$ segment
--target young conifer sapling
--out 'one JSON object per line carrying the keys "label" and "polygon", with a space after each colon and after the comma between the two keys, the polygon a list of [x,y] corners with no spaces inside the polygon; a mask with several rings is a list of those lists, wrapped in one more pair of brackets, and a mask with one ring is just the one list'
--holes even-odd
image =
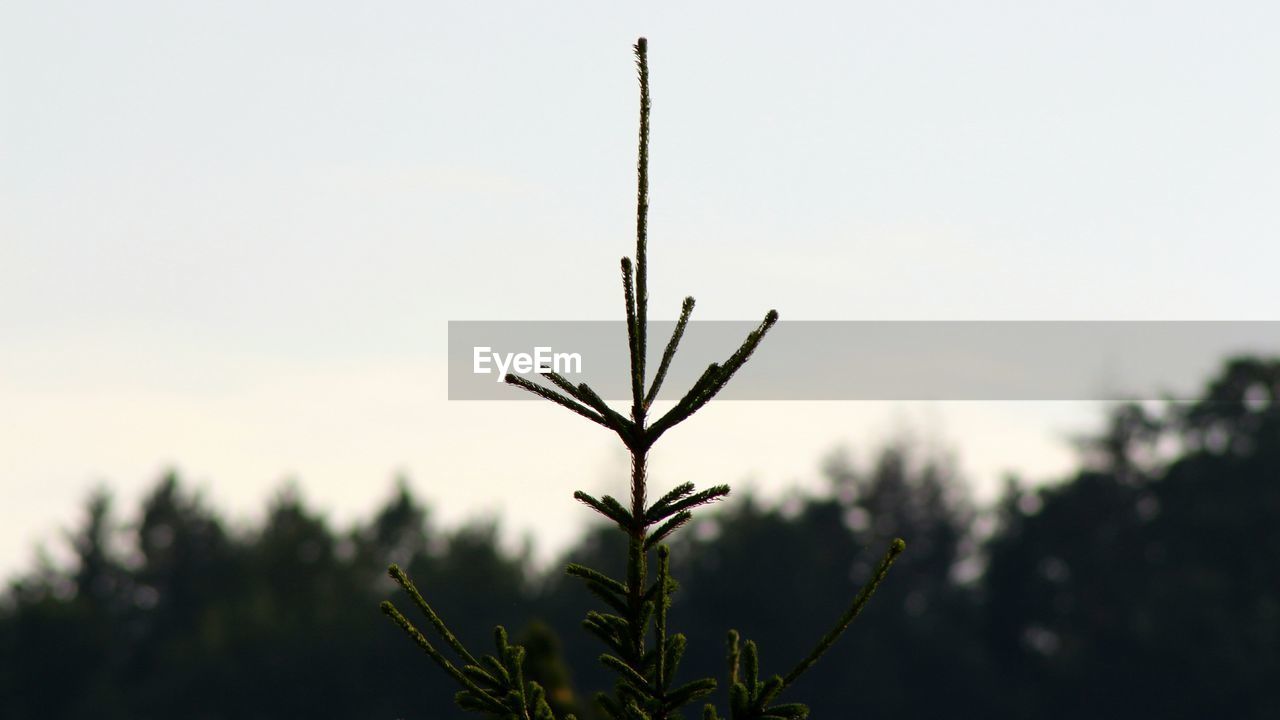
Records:
{"label": "young conifer sapling", "polygon": [[[693,510],[728,496],[730,488],[724,484],[698,491],[692,483],[680,484],[649,504],[646,468],[648,453],[660,436],[704,407],[744,365],[778,318],[773,309],[724,362],[711,364],[670,410],[651,421],[650,413],[694,308],[694,298],[685,298],[678,321],[650,381],[646,367],[648,286],[647,274],[648,154],[650,104],[647,41],[641,37],[634,46],[640,89],[640,114],[635,258],[621,260],[629,348],[631,401],[627,415],[615,410],[584,382],[576,385],[554,371],[542,374],[551,387],[509,373],[504,381],[560,405],[616,433],[631,455],[630,497],[627,504],[607,494],[597,498],[578,490],[573,497],[612,523],[629,538],[625,578],[614,578],[589,567],[571,563],[566,569],[606,606],[602,611],[589,611],[582,625],[607,647],[599,661],[617,675],[613,692],[595,696],[600,709],[612,720],[673,720],[682,716],[681,709],[712,694],[718,686],[714,678],[679,679],[679,666],[687,643],[684,634],[669,632],[668,614],[676,584],[670,575],[670,549],[662,542],[691,520]],[[557,720],[541,686],[523,677],[524,648],[511,643],[503,627],[496,627],[494,653],[476,656],[463,645],[399,567],[392,564],[388,572],[420,610],[452,659],[387,600],[380,607],[460,688],[454,699],[461,708],[505,720]],[[709,703],[703,705],[703,720],[801,720],[810,712],[802,703],[780,701],[785,691],[829,649],[857,617],[906,545],[897,538],[842,616],[809,653],[783,675],[761,676],[758,647],[751,640],[741,642],[737,631],[729,631],[727,655],[728,716]]]}

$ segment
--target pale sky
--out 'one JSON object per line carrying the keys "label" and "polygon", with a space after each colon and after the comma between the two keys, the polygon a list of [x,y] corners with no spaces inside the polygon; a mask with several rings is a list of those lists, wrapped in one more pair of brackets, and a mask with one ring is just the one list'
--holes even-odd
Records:
{"label": "pale sky", "polygon": [[[571,541],[586,520],[571,491],[621,492],[626,458],[607,433],[553,406],[529,403],[449,403],[445,398],[445,322],[464,319],[614,319],[622,313],[616,259],[632,251],[636,95],[630,45],[639,34],[650,38],[653,91],[651,315],[673,318],[685,293],[697,296],[700,319],[753,319],[774,306],[788,319],[1276,319],[1280,177],[1280,5],[1268,2],[1114,2],[674,3],[630,9],[602,3],[94,3],[11,0],[0,7],[0,576],[30,564],[37,541],[56,549],[91,486],[106,482],[129,512],[166,467],[177,467],[230,516],[251,520],[287,477],[338,524],[369,515],[402,471],[447,525],[482,512],[500,513],[513,538],[532,531],[544,554]],[[1081,403],[832,404],[720,403],[666,438],[654,458],[655,482],[746,483],[772,495],[796,485],[818,489],[821,456],[840,444],[867,458],[877,442],[908,431],[954,453],[977,492],[989,495],[1004,470],[1049,479],[1072,464],[1065,435],[1094,427],[1101,409]]]}

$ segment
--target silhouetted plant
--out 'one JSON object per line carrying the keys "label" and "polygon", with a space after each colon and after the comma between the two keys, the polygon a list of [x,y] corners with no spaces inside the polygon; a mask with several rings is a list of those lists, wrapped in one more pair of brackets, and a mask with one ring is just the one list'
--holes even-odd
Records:
{"label": "silhouetted plant", "polygon": [[[714,692],[718,684],[712,677],[675,682],[686,644],[685,635],[668,632],[668,613],[677,584],[670,575],[670,549],[660,543],[690,520],[695,509],[721,499],[731,492],[725,484],[698,491],[692,483],[683,483],[649,504],[646,471],[647,454],[660,436],[704,407],[747,361],[779,316],[773,309],[724,363],[712,363],[667,413],[649,423],[649,411],[661,387],[695,305],[688,296],[651,382],[646,385],[648,279],[647,274],[648,153],[650,103],[646,39],[640,38],[634,47],[641,90],[635,260],[621,259],[630,359],[631,407],[629,417],[617,412],[585,383],[575,385],[555,372],[542,373],[554,389],[509,373],[506,382],[557,403],[616,433],[629,451],[632,466],[629,507],[608,494],[597,498],[579,490],[573,496],[619,528],[628,538],[626,577],[619,579],[583,565],[569,564],[567,574],[580,578],[590,592],[608,607],[607,611],[589,611],[582,625],[609,648],[599,661],[618,675],[613,694],[598,693],[598,706],[614,720],[669,720],[680,716],[679,709]],[[459,707],[510,720],[554,720],[555,715],[542,687],[524,676],[525,648],[510,643],[505,629],[496,627],[494,653],[477,657],[462,644],[401,569],[393,564],[388,573],[406,592],[456,659],[452,660],[388,600],[380,607],[461,687],[455,698]],[[732,720],[797,720],[808,716],[808,707],[799,703],[777,703],[782,693],[823,656],[855,620],[906,545],[897,538],[843,615],[806,656],[784,675],[762,676],[757,645],[730,630],[727,651],[728,706]],[[714,705],[706,704],[703,719],[717,720],[720,716]],[[648,577],[652,557],[658,561],[654,579]]]}

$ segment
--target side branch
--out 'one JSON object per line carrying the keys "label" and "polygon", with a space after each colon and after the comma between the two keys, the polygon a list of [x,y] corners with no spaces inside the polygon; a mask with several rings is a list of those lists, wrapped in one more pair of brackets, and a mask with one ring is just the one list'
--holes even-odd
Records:
{"label": "side branch", "polygon": [[507,713],[507,708],[498,700],[478,686],[432,645],[429,641],[413,624],[388,601],[381,603],[381,610],[389,617],[439,666],[458,683],[473,695],[488,711],[496,713]]}
{"label": "side branch", "polygon": [[456,653],[469,664],[477,665],[478,661],[462,644],[449,629],[436,611],[430,606],[411,580],[397,564],[391,564],[388,569],[388,574],[404,591],[409,596],[431,623],[439,634]]}
{"label": "side branch", "polygon": [[631,435],[632,423],[620,414],[615,411],[593,390],[584,382],[576,386],[555,371],[542,374],[549,380],[572,398],[594,410],[606,421],[606,425],[616,431],[625,441],[629,441]]}
{"label": "side branch", "polygon": [[640,423],[643,410],[643,385],[644,381],[642,339],[643,329],[638,318],[638,309],[633,281],[633,273],[631,259],[623,257],[621,263],[626,307],[631,379],[631,387],[633,403],[633,420]]}
{"label": "side branch", "polygon": [[648,409],[656,397],[675,354],[679,343],[683,335],[695,304],[694,297],[685,297],[682,307],[682,312],[662,356],[658,369],[644,401],[644,409]]}
{"label": "side branch", "polygon": [[810,654],[785,676],[783,683],[784,687],[790,685],[816,662],[833,645],[859,614],[884,579],[897,558],[905,549],[905,542],[901,539],[895,539],[877,567],[873,575],[862,588],[851,605],[842,616],[837,623],[822,639]]}
{"label": "side branch", "polygon": [[507,384],[513,385],[565,407],[590,420],[610,429],[615,429],[607,420],[596,412],[585,406],[548,388],[539,385],[522,377],[509,373],[504,379]]}
{"label": "side branch", "polygon": [[721,365],[712,363],[695,384],[675,406],[651,426],[645,436],[645,440],[650,446],[664,432],[691,416],[718,394],[742,365],[748,360],[768,332],[778,320],[778,313],[771,309],[757,328],[750,333],[739,348]]}

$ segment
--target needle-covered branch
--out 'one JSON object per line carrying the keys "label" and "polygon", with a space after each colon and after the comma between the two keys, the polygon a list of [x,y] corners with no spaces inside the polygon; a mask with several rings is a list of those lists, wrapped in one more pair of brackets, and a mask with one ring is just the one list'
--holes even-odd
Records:
{"label": "needle-covered branch", "polygon": [[622,257],[621,263],[626,311],[629,349],[631,390],[633,403],[633,420],[639,421],[642,410],[644,377],[643,372],[643,360],[641,346],[643,330],[640,325],[633,280],[632,264],[630,258]]}
{"label": "needle-covered branch", "polygon": [[648,537],[646,538],[644,546],[646,551],[655,546],[673,532],[687,523],[692,518],[692,514],[688,511],[682,511],[672,516]]}
{"label": "needle-covered branch", "polygon": [[639,38],[634,46],[640,94],[637,171],[636,249],[636,314],[637,348],[633,373],[639,383],[635,390],[634,401],[635,405],[634,414],[637,422],[641,421],[644,407],[643,386],[645,377],[648,291],[647,286],[647,222],[649,206],[649,144],[651,103],[646,38]]}
{"label": "needle-covered branch", "polygon": [[[728,659],[730,680],[729,707],[731,720],[774,720],[781,717],[787,720],[801,720],[809,714],[807,706],[797,703],[774,705],[773,702],[785,686],[782,677],[774,675],[762,681],[760,677],[758,648],[753,641],[747,641],[740,650],[738,633],[730,630]],[[704,709],[704,717],[719,718],[712,705]]]}
{"label": "needle-covered branch", "polygon": [[627,589],[625,585],[595,570],[579,564],[571,563],[566,570],[567,574],[578,577],[583,580],[589,590],[617,612],[623,613],[627,612]]}
{"label": "needle-covered branch", "polygon": [[628,530],[633,526],[634,522],[632,515],[614,498],[607,495],[599,499],[581,491],[576,491],[573,497],[594,510],[606,518],[611,520],[621,528]]}
{"label": "needle-covered branch", "polygon": [[670,549],[662,545],[658,550],[659,563],[658,568],[656,608],[656,615],[654,627],[656,669],[655,674],[655,684],[661,693],[668,688],[668,660],[667,653],[669,639],[667,633],[667,616],[671,603],[672,581],[670,577]]}
{"label": "needle-covered branch", "polygon": [[695,299],[691,296],[685,298],[679,318],[662,356],[659,366],[644,401],[646,411],[657,396],[684,333],[695,304]]}
{"label": "needle-covered branch", "polygon": [[664,497],[646,511],[645,520],[650,524],[659,522],[666,518],[684,511],[690,510],[722,499],[730,494],[731,490],[728,485],[718,485],[686,497],[670,499]]}
{"label": "needle-covered branch", "polygon": [[623,416],[615,411],[593,390],[585,382],[575,385],[553,370],[542,374],[549,380],[572,398],[594,410],[606,421],[606,426],[611,427],[626,441],[633,433],[633,424]]}
{"label": "needle-covered branch", "polygon": [[[494,633],[496,653],[478,659],[468,651],[424,598],[410,579],[397,565],[390,565],[388,572],[427,617],[437,632],[463,661],[461,666],[455,664],[441,652],[389,601],[382,602],[381,608],[429,657],[459,684],[460,690],[455,696],[456,703],[463,709],[487,714],[506,720],[556,720],[546,697],[546,693],[538,683],[525,681],[523,665],[526,653],[524,647],[510,644],[505,629],[498,625]],[[573,720],[573,715],[566,715],[565,720]]]}
{"label": "needle-covered branch", "polygon": [[876,568],[872,576],[863,586],[850,606],[833,627],[819,642],[811,652],[785,676],[784,685],[790,685],[819,659],[836,641],[857,617],[885,578],[893,564],[905,549],[905,542],[900,538],[894,540]]}
{"label": "needle-covered branch", "polygon": [[382,611],[396,623],[429,657],[466,690],[470,692],[485,709],[492,712],[502,712],[506,709],[501,703],[478,686],[460,670],[446,657],[389,601],[384,601],[381,605]]}
{"label": "needle-covered branch", "polygon": [[607,428],[614,429],[600,414],[549,388],[544,387],[517,375],[508,373],[503,380],[508,384],[513,385],[563,406],[588,419]]}
{"label": "needle-covered branch", "polygon": [[720,371],[720,366],[716,363],[712,363],[707,367],[699,378],[676,404],[664,415],[652,424],[646,431],[644,439],[649,447],[663,434],[668,430],[691,415],[693,405],[706,393],[710,391]]}
{"label": "needle-covered branch", "polygon": [[443,620],[427,602],[407,575],[395,563],[388,567],[388,574],[410,597],[435,628],[440,635],[455,652],[469,663],[474,665],[478,662],[447,627]]}

